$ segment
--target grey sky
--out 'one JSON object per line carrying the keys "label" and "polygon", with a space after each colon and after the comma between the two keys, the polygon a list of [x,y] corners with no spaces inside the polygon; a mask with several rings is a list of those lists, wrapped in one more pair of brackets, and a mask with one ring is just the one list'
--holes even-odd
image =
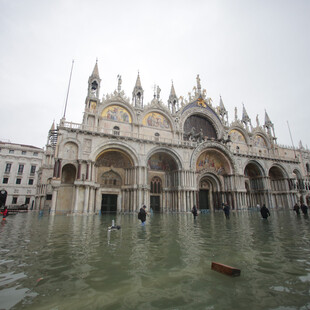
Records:
{"label": "grey sky", "polygon": [[8,139],[12,142],[35,145],[41,147],[45,146],[48,131],[54,119],[58,123],[63,113],[72,59],[75,60],[66,116],[66,121],[81,122],[83,114],[88,78],[98,57],[99,72],[102,80],[100,96],[114,91],[117,86],[117,75],[121,73],[123,82],[122,87],[130,98],[139,69],[146,103],[152,100],[154,83],[162,88],[161,98],[165,104],[169,95],[172,79],[178,96],[186,96],[196,83],[196,74],[200,75],[202,87],[207,90],[207,95],[213,99],[214,105],[218,105],[220,94],[229,113],[229,121],[233,121],[235,105],[241,118],[242,101],[254,125],[258,113],[261,125],[264,121],[265,108],[274,125],[279,144],[291,145],[287,123],[289,121],[295,146],[301,141],[310,147],[308,131],[310,76],[310,1],[259,0],[229,1],[168,1],[135,1],[56,0],[52,1],[34,0],[0,0],[0,96],[1,104],[0,139]]}

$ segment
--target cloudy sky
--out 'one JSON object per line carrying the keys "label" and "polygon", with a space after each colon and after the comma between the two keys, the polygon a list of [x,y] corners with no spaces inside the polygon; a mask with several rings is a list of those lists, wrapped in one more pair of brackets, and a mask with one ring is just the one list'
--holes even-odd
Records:
{"label": "cloudy sky", "polygon": [[306,0],[209,0],[156,0],[152,1],[142,0],[120,1],[102,0],[0,0],[0,98],[1,106],[0,129],[0,140],[45,147],[48,131],[54,119],[57,124],[63,115],[72,60],[74,65],[65,120],[80,123],[82,119],[88,79],[98,58],[99,71],[101,80],[101,95],[115,91],[117,84],[117,75],[121,73],[125,94],[130,98],[139,70],[146,103],[152,101],[154,84],[161,86],[161,99],[166,103],[169,95],[172,79],[178,96],[186,96],[196,84],[196,74],[200,75],[202,87],[217,106],[220,94],[229,113],[229,120],[233,122],[235,106],[241,118],[243,103],[254,125],[257,113],[261,124],[264,122],[265,108],[274,125],[279,144],[292,145],[288,127],[288,120],[295,147],[302,141],[304,146],[310,146],[309,126],[310,58],[310,1]]}

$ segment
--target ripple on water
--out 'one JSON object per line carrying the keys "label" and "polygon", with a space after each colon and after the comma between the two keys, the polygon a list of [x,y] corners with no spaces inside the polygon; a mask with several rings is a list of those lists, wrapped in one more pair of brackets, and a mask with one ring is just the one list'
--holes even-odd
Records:
{"label": "ripple on water", "polygon": [[[268,221],[262,221],[258,213],[245,211],[232,214],[230,220],[226,220],[222,212],[201,215],[194,221],[191,214],[155,214],[147,219],[147,225],[142,228],[135,215],[127,215],[72,217],[59,216],[38,218],[34,213],[9,218],[2,232],[0,242],[0,254],[6,257],[0,261],[0,308],[9,309],[97,309],[245,309],[305,309],[309,304],[310,276],[308,268],[310,263],[309,241],[304,236],[310,236],[310,226],[304,221],[298,221],[290,216],[289,212],[272,212],[272,216]],[[241,277],[232,278],[211,270],[211,261],[216,261],[241,269]],[[121,230],[108,233],[107,229],[113,219],[121,226]],[[10,237],[11,243],[3,242]]]}

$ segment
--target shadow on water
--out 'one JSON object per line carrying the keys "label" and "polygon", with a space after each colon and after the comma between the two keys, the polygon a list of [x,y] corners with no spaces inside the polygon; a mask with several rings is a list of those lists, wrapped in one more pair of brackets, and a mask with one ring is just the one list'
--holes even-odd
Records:
{"label": "shadow on water", "polygon": [[[267,220],[263,220],[257,211],[232,212],[230,219],[226,219],[222,212],[201,214],[194,220],[192,214],[155,214],[147,218],[146,226],[142,226],[136,215],[70,216],[37,216],[37,213],[19,214],[8,218],[6,223],[0,226],[0,309],[229,309],[309,309],[310,279],[310,219],[303,216],[297,217],[291,211],[271,211],[271,217]],[[241,277],[231,278],[211,270],[211,261],[223,263],[241,269]],[[121,226],[120,230],[107,231],[113,220]]]}

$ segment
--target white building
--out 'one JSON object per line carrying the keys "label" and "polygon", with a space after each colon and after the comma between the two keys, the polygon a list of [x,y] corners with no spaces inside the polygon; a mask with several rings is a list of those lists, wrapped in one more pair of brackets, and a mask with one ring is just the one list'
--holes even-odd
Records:
{"label": "white building", "polygon": [[277,143],[273,124],[266,112],[263,123],[257,117],[254,125],[243,106],[241,119],[236,107],[233,120],[229,121],[227,112],[221,97],[217,107],[201,86],[199,75],[196,79],[196,85],[186,98],[177,96],[173,85],[166,105],[161,99],[159,86],[150,102],[146,104],[139,74],[130,100],[121,88],[122,80],[119,76],[117,88],[113,93],[100,97],[101,82],[97,62],[88,81],[88,88],[82,122],[78,124],[69,122],[63,116],[56,128],[52,127],[48,139],[45,163],[42,167],[38,187],[40,194],[37,198],[36,209],[48,208],[53,213],[74,213],[91,214],[100,212],[136,212],[144,203],[158,212],[189,212],[194,204],[200,209],[220,210],[223,202],[228,202],[233,209],[244,209],[258,204],[273,208],[290,208],[297,202],[310,203],[310,152],[301,146],[297,149],[282,146]]}
{"label": "white building", "polygon": [[33,205],[36,193],[37,179],[37,172],[41,166],[44,153],[44,150],[40,148],[28,145],[3,142],[0,141],[0,205],[17,205],[28,204],[30,209]]}

